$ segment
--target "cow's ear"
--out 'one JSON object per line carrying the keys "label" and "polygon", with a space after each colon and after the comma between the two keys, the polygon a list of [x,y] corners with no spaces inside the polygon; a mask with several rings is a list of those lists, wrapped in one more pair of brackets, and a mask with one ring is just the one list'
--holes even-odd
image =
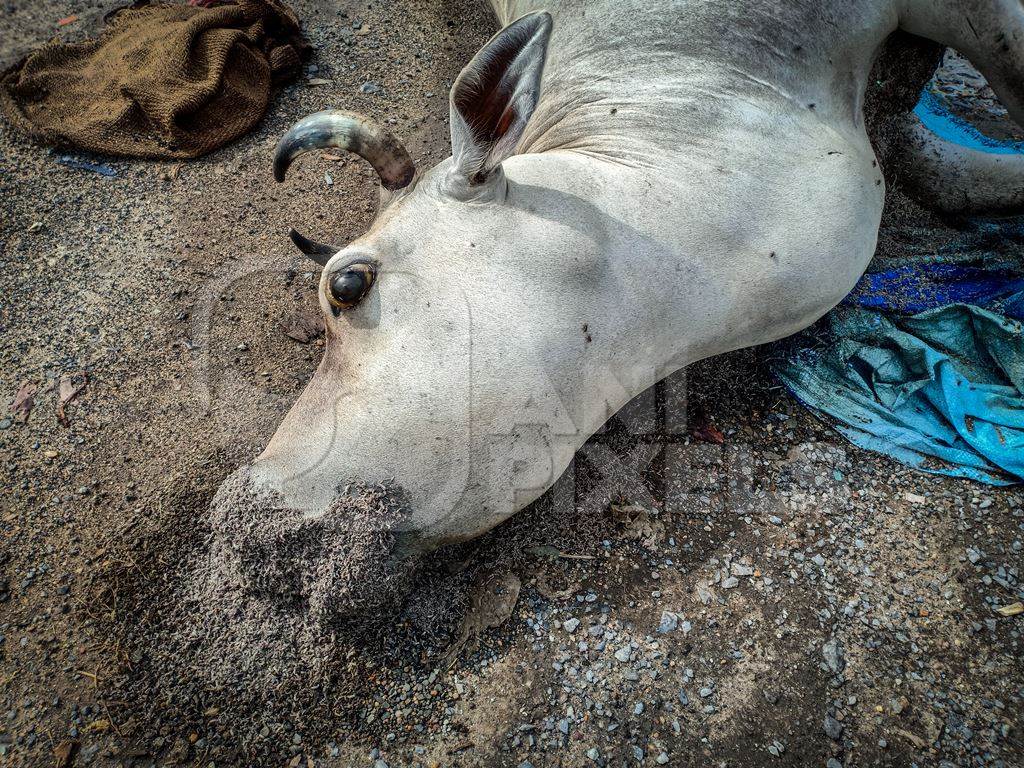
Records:
{"label": "cow's ear", "polygon": [[475,56],[459,75],[452,89],[450,99],[451,135],[455,173],[471,185],[480,184],[505,159],[512,155],[538,102],[542,74],[552,27],[552,19],[549,13],[542,11],[525,15],[498,32]]}

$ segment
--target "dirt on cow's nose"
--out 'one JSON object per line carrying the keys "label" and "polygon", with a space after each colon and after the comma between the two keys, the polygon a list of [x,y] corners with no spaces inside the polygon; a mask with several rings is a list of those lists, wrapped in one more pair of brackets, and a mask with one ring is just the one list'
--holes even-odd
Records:
{"label": "dirt on cow's nose", "polygon": [[410,517],[400,493],[381,486],[368,486],[354,481],[338,489],[336,500],[322,513],[312,516],[291,507],[277,491],[255,483],[249,467],[240,468],[225,480],[209,506],[213,533],[211,553],[223,573],[231,575],[246,596],[271,602],[278,608],[301,612],[308,621],[323,626],[371,612],[377,612],[400,599],[409,588],[418,560],[400,546],[402,523]]}

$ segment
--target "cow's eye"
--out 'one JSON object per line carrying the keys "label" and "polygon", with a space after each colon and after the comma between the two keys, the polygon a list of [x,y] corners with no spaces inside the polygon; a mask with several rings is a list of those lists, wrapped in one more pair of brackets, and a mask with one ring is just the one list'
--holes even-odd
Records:
{"label": "cow's eye", "polygon": [[374,283],[376,271],[374,266],[368,262],[357,261],[342,267],[332,273],[328,281],[328,301],[335,308],[339,310],[346,310],[355,307],[367,294]]}

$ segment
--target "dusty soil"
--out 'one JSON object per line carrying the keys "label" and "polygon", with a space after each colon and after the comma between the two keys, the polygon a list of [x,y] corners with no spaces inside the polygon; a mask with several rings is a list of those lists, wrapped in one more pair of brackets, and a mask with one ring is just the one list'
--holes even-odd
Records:
{"label": "dusty soil", "polygon": [[[282,672],[280,690],[227,690],[191,678],[189,650],[176,647],[177,595],[187,559],[206,542],[208,501],[225,476],[260,450],[318,362],[319,340],[301,343],[283,332],[315,307],[316,274],[284,237],[290,224],[325,240],[344,241],[364,228],[373,215],[374,181],[359,162],[310,159],[281,187],[269,176],[272,145],[293,119],[329,105],[358,110],[391,124],[422,165],[447,155],[447,87],[492,28],[489,18],[471,2],[379,4],[296,2],[316,51],[307,80],[281,92],[256,132],[202,161],[185,164],[105,161],[118,174],[111,178],[63,165],[57,153],[29,145],[0,123],[1,392],[11,399],[25,381],[38,386],[28,420],[0,413],[0,452],[5,480],[0,519],[0,765],[188,766],[521,765],[1021,765],[1024,692],[1022,617],[1001,617],[993,608],[1022,599],[1024,500],[1020,492],[916,473],[850,446],[775,386],[768,367],[792,341],[705,361],[643,395],[588,444],[554,492],[479,542],[439,556],[401,611],[359,634],[339,639],[302,690]],[[94,33],[112,3],[10,3],[0,18],[0,60],[6,65],[56,33],[71,39]],[[897,197],[880,240],[880,256],[957,238],[956,230]],[[62,380],[78,385],[87,386],[57,414]]]}

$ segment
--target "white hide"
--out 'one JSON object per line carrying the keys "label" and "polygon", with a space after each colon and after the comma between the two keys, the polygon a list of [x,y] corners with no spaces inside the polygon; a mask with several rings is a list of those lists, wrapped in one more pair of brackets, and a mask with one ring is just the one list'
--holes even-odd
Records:
{"label": "white hide", "polygon": [[[325,268],[320,292],[329,334],[322,366],[253,467],[251,474],[311,516],[322,514],[346,481],[391,482],[405,490],[412,506],[411,528],[424,548],[481,534],[539,496],[553,484],[588,437],[630,399],[676,369],[701,358],[777,339],[807,326],[839,302],[866,268],[875,246],[885,187],[862,123],[861,104],[874,53],[897,25],[947,44],[959,43],[1021,118],[1024,7],[1018,2],[823,0],[652,1],[618,0],[527,0],[497,4],[501,23],[546,8],[554,23],[539,99],[515,154],[478,185],[469,184],[451,158],[425,173],[384,208],[371,230],[337,254]],[[377,282],[359,306],[334,317],[324,297],[328,273],[360,256],[379,263]],[[1012,50],[996,65],[995,43],[967,39],[960,21],[966,6],[986,30],[1006,29]],[[464,145],[466,125],[456,119],[454,144]]]}

